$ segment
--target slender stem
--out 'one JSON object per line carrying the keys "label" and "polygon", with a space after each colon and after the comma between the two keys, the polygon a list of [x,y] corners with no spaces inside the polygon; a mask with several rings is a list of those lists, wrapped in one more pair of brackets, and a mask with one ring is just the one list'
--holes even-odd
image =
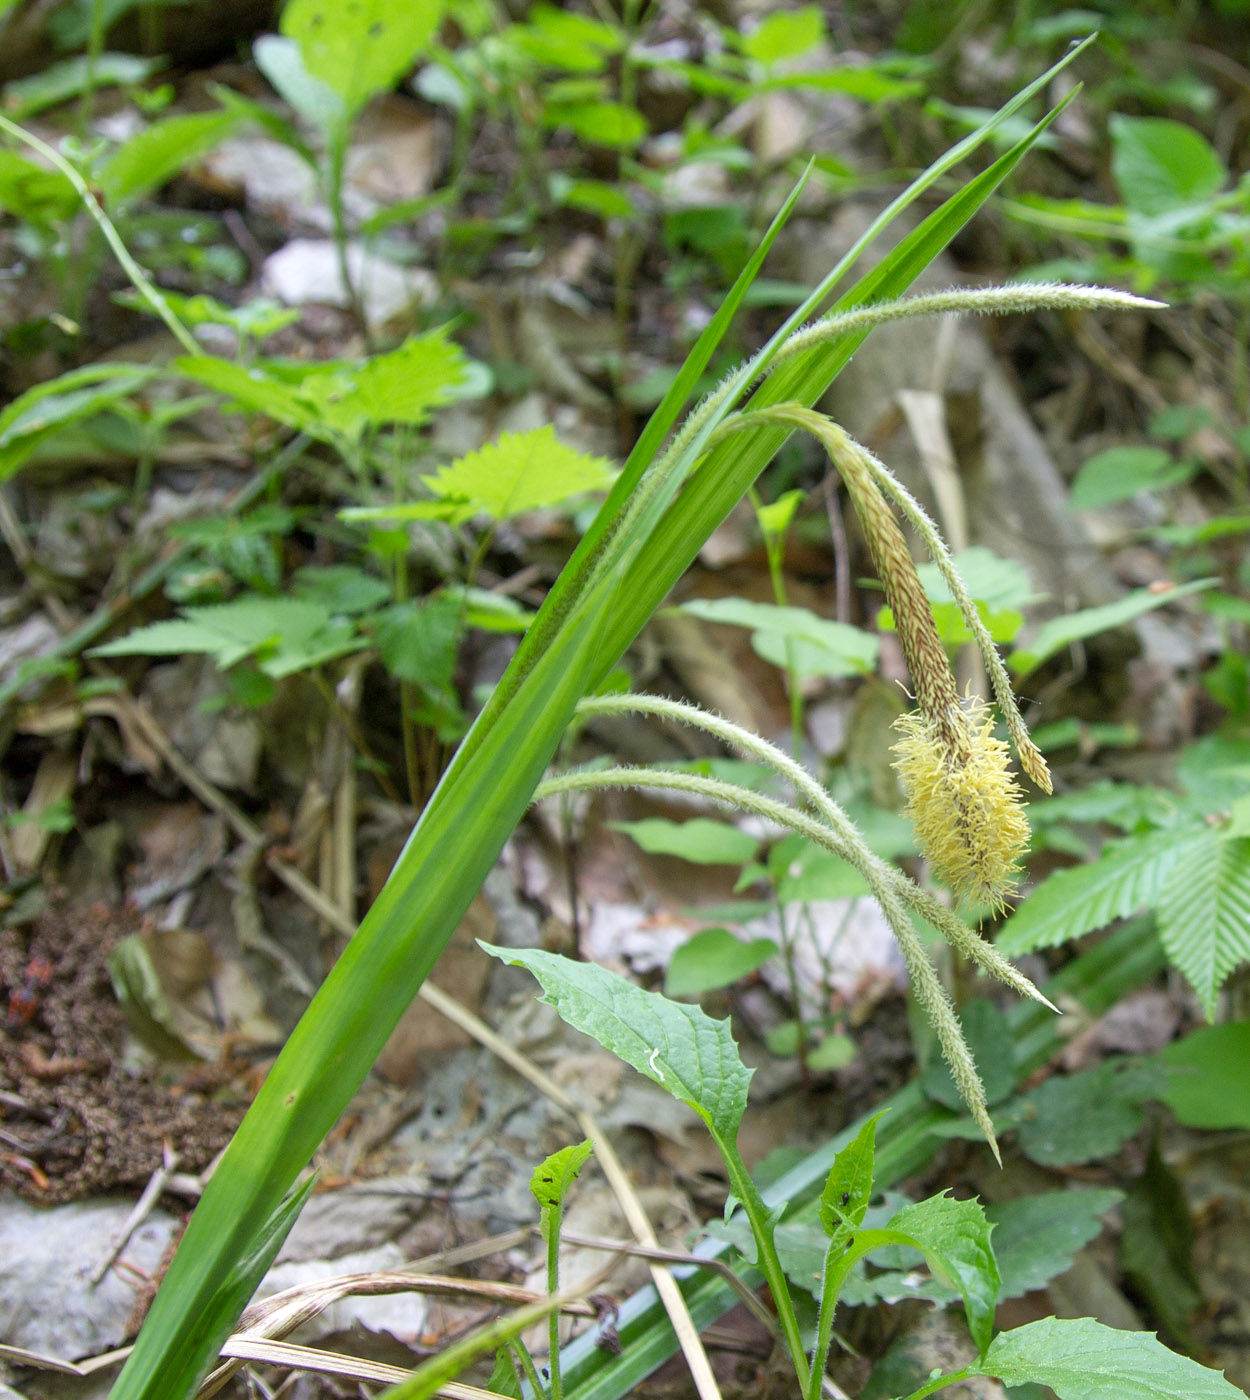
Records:
{"label": "slender stem", "polygon": [[741,1204],[757,1246],[759,1266],[769,1284],[782,1332],[789,1350],[801,1390],[807,1390],[809,1375],[807,1360],[787,1278],[781,1264],[774,1240],[772,1219],[734,1143],[727,1140],[711,1129],[713,1137],[728,1171],[731,1190]]}
{"label": "slender stem", "polygon": [[538,1372],[530,1351],[521,1338],[517,1337],[508,1344],[511,1354],[518,1360],[526,1379],[530,1384],[535,1400],[542,1396],[545,1389]]}
{"label": "slender stem", "polygon": [[827,1249],[823,1273],[815,1343],[813,1349],[809,1382],[807,1389],[807,1400],[822,1400],[822,1386],[832,1339],[833,1322],[842,1280],[846,1276],[836,1277],[836,1263],[834,1252],[840,1243],[845,1245],[836,1232]]}
{"label": "slender stem", "polygon": [[[558,1199],[544,1209],[547,1252],[546,1282],[549,1295],[556,1296],[559,1291],[559,1256],[562,1215],[562,1200]],[[562,1400],[563,1393],[560,1366],[560,1312],[553,1309],[548,1318],[549,1355],[548,1364],[551,1400]]]}
{"label": "slender stem", "polygon": [[188,355],[199,356],[201,349],[189,330],[177,317],[160,291],[150,280],[129,252],[111,220],[79,171],[54,148],[7,118],[0,115],[0,129],[37,152],[52,164],[71,184],[94,220],[132,283],[175,337]]}
{"label": "slender stem", "polygon": [[968,1377],[973,1372],[970,1365],[955,1372],[945,1374],[930,1378],[926,1383],[908,1395],[904,1400],[922,1400],[929,1395],[945,1387],[956,1383]]}

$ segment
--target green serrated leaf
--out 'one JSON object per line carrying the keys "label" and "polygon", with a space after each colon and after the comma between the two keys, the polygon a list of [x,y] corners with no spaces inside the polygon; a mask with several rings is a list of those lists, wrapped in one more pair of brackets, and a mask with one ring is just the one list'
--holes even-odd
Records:
{"label": "green serrated leaf", "polygon": [[445,330],[440,329],[425,335],[410,337],[394,350],[357,363],[321,369],[305,367],[299,382],[299,394],[313,405],[322,423],[351,440],[357,440],[368,430],[395,423],[419,426],[427,421],[431,409],[450,401],[467,377],[468,361],[458,346],[447,340]]}
{"label": "green serrated leaf", "polygon": [[92,655],[167,655],[187,652],[212,655],[223,669],[254,655],[261,670],[274,680],[341,655],[361,645],[351,625],[332,618],[329,610],[315,602],[291,598],[271,598],[249,595],[218,605],[185,608],[181,619],[152,624],[92,650]]}
{"label": "green serrated leaf", "polygon": [[1214,1020],[1217,992],[1234,970],[1250,959],[1250,837],[1229,837],[1211,830],[1206,839],[1190,844],[1172,865],[1161,890],[1158,922],[1160,939],[1171,962],[1187,978],[1202,1003],[1208,1019]]}
{"label": "green serrated leaf", "polygon": [[977,1200],[958,1200],[944,1194],[902,1208],[887,1225],[888,1232],[901,1234],[922,1251],[938,1278],[956,1287],[963,1297],[969,1330],[982,1355],[989,1345],[1000,1284],[999,1273],[990,1239],[991,1227],[980,1204]]}
{"label": "green serrated leaf", "polygon": [[658,993],[647,992],[596,964],[576,963],[545,951],[495,948],[482,942],[483,950],[500,960],[527,968],[543,986],[544,998],[566,1022],[585,1033],[698,1113],[719,1136],[733,1143],[745,1109],[751,1073],[742,1063],[728,1021],[715,1020],[693,1005],[669,1001]]}
{"label": "green serrated leaf", "polygon": [[502,434],[495,442],[422,479],[437,496],[466,501],[495,520],[504,520],[527,511],[555,505],[577,494],[608,488],[613,477],[605,459],[591,457],[559,442],[550,424],[527,432]]}
{"label": "green serrated leaf", "polygon": [[1049,1386],[1061,1400],[1177,1400],[1244,1400],[1244,1394],[1220,1374],[1169,1350],[1151,1333],[1117,1331],[1090,1318],[1076,1319],[1045,1318],[996,1336],[983,1360],[972,1368],[975,1374],[996,1377],[1009,1386],[1033,1383]]}
{"label": "green serrated leaf", "polygon": [[1139,589],[1112,603],[1067,614],[1044,623],[1030,644],[1011,652],[1007,663],[1018,678],[1027,676],[1051,657],[1073,643],[1125,625],[1145,613],[1217,584],[1218,579],[1206,578],[1158,591]]}
{"label": "green serrated leaf", "polygon": [[379,613],[374,621],[376,645],[382,660],[390,673],[398,679],[415,683],[428,693],[450,694],[462,631],[460,601],[454,597],[441,593],[427,600],[396,604]]}
{"label": "green serrated leaf", "polygon": [[332,614],[357,614],[367,612],[378,606],[390,596],[391,590],[384,581],[350,565],[331,565],[327,566],[307,566],[297,571],[292,582],[292,590],[297,598],[312,602]]}
{"label": "green serrated leaf", "polygon": [[1090,1069],[1073,1074],[1053,1076],[1022,1096],[1018,1102],[1025,1112],[1017,1130],[1020,1149],[1039,1165],[1056,1167],[1094,1160],[1114,1153],[1146,1123],[1141,1104],[1161,1091],[1160,1072],[1153,1064],[1136,1064],[1122,1060],[1108,1060]]}
{"label": "green serrated leaf", "polygon": [[1179,1121],[1190,1127],[1215,1129],[1250,1128],[1250,1022],[1240,1021],[1202,1028],[1164,1048],[1159,1057],[1170,1072],[1161,1097]]}
{"label": "green serrated leaf", "polygon": [[611,829],[623,832],[648,853],[674,856],[693,863],[717,865],[739,865],[752,859],[759,846],[759,839],[725,822],[707,818],[695,818],[680,822],[659,818],[647,818],[636,821],[609,822]]}
{"label": "green serrated leaf", "polygon": [[1112,150],[1112,173],[1123,202],[1132,210],[1147,215],[1159,215],[1191,207],[1217,194],[1227,178],[1227,169],[1203,135],[1193,127],[1171,119],[1113,114],[1110,119]]}
{"label": "green serrated leaf", "polygon": [[355,114],[372,96],[391,87],[434,39],[445,8],[441,0],[335,0],[290,0],[282,13],[281,34],[298,42],[307,73],[339,94],[350,116]]}
{"label": "green serrated leaf", "polygon": [[1008,956],[1061,944],[1157,902],[1164,882],[1176,862],[1189,850],[1209,839],[1210,833],[1200,828],[1151,832],[1109,844],[1099,859],[1086,865],[1058,871],[1037,888],[1005,926],[997,941],[1000,951]]}
{"label": "green serrated leaf", "polygon": [[672,997],[695,995],[733,985],[754,972],[778,952],[777,945],[770,939],[741,940],[724,928],[709,928],[700,931],[673,952],[666,972],[664,988],[666,995]]}
{"label": "green serrated leaf", "polygon": [[871,1198],[875,1163],[876,1126],[883,1114],[878,1113],[864,1123],[853,1140],[837,1154],[820,1197],[818,1211],[821,1226],[835,1248],[842,1236],[850,1236],[862,1223]]}
{"label": "green serrated leaf", "polygon": [[994,1228],[994,1249],[1001,1276],[1000,1299],[1016,1298],[1043,1286],[1068,1268],[1074,1256],[1102,1231],[1101,1217],[1123,1199],[1123,1193],[1113,1189],[1053,1191],[988,1206],[985,1214]]}

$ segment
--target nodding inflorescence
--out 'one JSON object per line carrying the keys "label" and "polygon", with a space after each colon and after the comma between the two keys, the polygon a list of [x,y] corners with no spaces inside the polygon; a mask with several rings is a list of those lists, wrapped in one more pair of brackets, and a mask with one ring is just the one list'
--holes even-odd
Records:
{"label": "nodding inflorescence", "polygon": [[1019,861],[1029,844],[1029,826],[1021,805],[1022,793],[1009,768],[1008,744],[996,737],[989,709],[982,701],[970,700],[944,715],[942,723],[921,711],[910,712],[895,722],[901,736],[893,749],[907,801],[906,812],[915,827],[920,847],[937,872],[961,902],[986,904],[1000,911],[1019,876]]}

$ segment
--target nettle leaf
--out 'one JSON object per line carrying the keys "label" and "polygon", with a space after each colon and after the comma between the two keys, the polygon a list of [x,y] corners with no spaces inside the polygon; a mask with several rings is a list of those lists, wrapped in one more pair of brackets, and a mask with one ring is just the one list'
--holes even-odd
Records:
{"label": "nettle leaf", "polygon": [[876,668],[879,640],[861,629],[822,618],[808,609],[753,602],[742,598],[695,599],[681,605],[679,611],[714,622],[752,629],[751,644],[759,656],[784,670],[793,662],[801,677],[847,677],[867,675]]}
{"label": "nettle leaf", "polygon": [[425,691],[440,695],[450,694],[462,631],[461,601],[446,594],[438,594],[428,599],[395,604],[378,615],[375,621],[375,642],[384,665],[395,678],[418,684]]}
{"label": "nettle leaf", "polygon": [[1158,922],[1160,939],[1171,962],[1186,977],[1201,1001],[1208,1019],[1214,1019],[1216,995],[1233,970],[1250,959],[1250,838],[1211,831],[1205,833],[1205,839],[1190,843],[1172,865],[1161,890]]}
{"label": "nettle leaf", "polygon": [[331,613],[354,614],[365,613],[377,607],[391,596],[391,588],[382,580],[350,565],[307,566],[297,570],[291,586],[296,597],[316,603]]}
{"label": "nettle leaf", "polygon": [[1012,652],[1008,658],[1008,665],[1019,678],[1030,674],[1051,657],[1073,643],[1125,625],[1145,613],[1218,583],[1218,579],[1208,578],[1158,590],[1146,589],[1135,590],[1113,603],[1081,610],[1051,619],[1042,625],[1031,643]]}
{"label": "nettle leaf", "polygon": [[708,864],[740,865],[752,859],[759,845],[759,839],[725,822],[707,818],[696,818],[680,822],[659,818],[649,818],[636,821],[609,822],[610,827],[627,835],[648,853],[670,855],[695,863]]}
{"label": "nettle leaf", "polygon": [[1022,1151],[1038,1165],[1057,1167],[1099,1159],[1113,1154],[1142,1127],[1146,1120],[1141,1105],[1144,1100],[1157,1097],[1162,1088],[1162,1071],[1156,1064],[1109,1060],[1090,1069],[1073,1074],[1053,1076],[1023,1095],[1017,1102],[1024,1112],[1018,1123],[1018,1143]]}
{"label": "nettle leaf", "polygon": [[549,1233],[557,1212],[562,1208],[566,1195],[593,1150],[591,1141],[587,1139],[578,1144],[567,1146],[546,1158],[535,1170],[531,1178],[530,1189],[541,1209],[544,1242],[551,1243]]}
{"label": "nettle leaf", "polygon": [[434,39],[445,9],[441,0],[321,0],[290,0],[282,13],[281,34],[298,42],[307,72],[341,96],[349,115],[353,115],[374,95],[392,87]]}
{"label": "nettle leaf", "polygon": [[778,952],[777,944],[766,938],[745,941],[723,928],[707,928],[699,932],[673,952],[666,972],[664,993],[671,997],[695,995],[733,985],[754,972]]}
{"label": "nettle leaf", "polygon": [[127,395],[154,376],[155,371],[143,366],[119,363],[90,365],[42,383],[12,400],[0,413],[0,482],[17,471],[41,443],[71,424],[91,416]]}
{"label": "nettle leaf", "polygon": [[297,599],[245,596],[220,605],[184,608],[181,619],[161,622],[137,629],[126,636],[92,649],[91,655],[179,655],[187,652],[212,655],[223,669],[253,656],[264,673],[275,680],[358,649],[362,644],[351,624],[333,618],[328,609],[316,603]]}
{"label": "nettle leaf", "polygon": [[171,116],[159,120],[126,141],[104,165],[98,174],[98,181],[107,199],[113,204],[124,204],[139,198],[160,186],[219,144],[241,124],[244,115],[238,111],[222,111]]}
{"label": "nettle leaf", "polygon": [[712,1019],[694,1005],[675,1002],[641,988],[595,964],[579,963],[542,950],[497,948],[481,942],[484,951],[505,962],[527,968],[543,986],[544,1000],[570,1025],[593,1037],[604,1047],[698,1113],[718,1136],[733,1143],[746,1107],[751,1072],[742,1063],[728,1021]]}
{"label": "nettle leaf", "polygon": [[327,436],[321,428],[313,405],[301,397],[296,389],[274,377],[260,364],[244,366],[217,356],[180,356],[171,366],[176,372],[224,395],[233,401],[230,407],[240,410],[262,413],[286,425],[300,429],[322,440]]}
{"label": "nettle leaf", "polygon": [[1161,1097],[1179,1121],[1190,1127],[1215,1129],[1232,1128],[1250,1129],[1250,1027],[1250,1022],[1241,1021],[1202,1028],[1168,1046],[1158,1056],[1170,1073]]}
{"label": "nettle leaf", "polygon": [[299,386],[301,394],[315,405],[323,422],[346,437],[358,440],[366,430],[394,423],[420,426],[427,421],[431,409],[450,401],[467,378],[468,361],[460,347],[447,340],[445,327],[424,335],[410,337],[396,349],[353,365],[337,365],[326,371],[304,372]]}
{"label": "nettle leaf", "polygon": [[471,514],[485,513],[495,520],[505,520],[527,511],[556,505],[584,492],[608,489],[614,479],[608,461],[575,450],[558,441],[550,424],[530,431],[503,434],[495,441],[422,479],[437,496],[471,503]]}
{"label": "nettle leaf", "polygon": [[1000,952],[1009,957],[1040,948],[1056,946],[1126,916],[1140,908],[1156,903],[1168,874],[1185,853],[1211,839],[1206,829],[1159,830],[1109,843],[1101,857],[1092,863],[1056,872],[1040,885],[1006,924],[997,941]]}
{"label": "nettle leaf", "polygon": [[1073,1257],[1102,1231],[1101,1217],[1123,1200],[1123,1192],[1112,1189],[1052,1191],[989,1206],[985,1212],[994,1229],[994,1250],[1001,1276],[1000,1299],[1015,1298],[1042,1287],[1069,1267]]}
{"label": "nettle leaf", "polygon": [[982,1355],[989,1345],[1000,1284],[999,1273],[990,1239],[991,1227],[978,1200],[958,1200],[944,1194],[902,1208],[888,1224],[887,1232],[901,1234],[922,1251],[939,1280],[954,1285],[963,1297],[969,1330]]}
{"label": "nettle leaf", "polygon": [[834,1248],[843,1237],[848,1237],[862,1225],[871,1197],[875,1164],[875,1138],[877,1125],[883,1114],[883,1110],[865,1122],[853,1140],[837,1154],[820,1197],[818,1211],[820,1223]]}
{"label": "nettle leaf", "polygon": [[1061,1400],[1172,1400],[1181,1395],[1187,1400],[1244,1400],[1244,1394],[1220,1373],[1169,1350],[1151,1333],[1118,1331],[1089,1318],[1075,1319],[1046,1318],[997,1335],[981,1362],[972,1366],[973,1373],[997,1378],[1010,1387],[1032,1383],[1050,1387]]}

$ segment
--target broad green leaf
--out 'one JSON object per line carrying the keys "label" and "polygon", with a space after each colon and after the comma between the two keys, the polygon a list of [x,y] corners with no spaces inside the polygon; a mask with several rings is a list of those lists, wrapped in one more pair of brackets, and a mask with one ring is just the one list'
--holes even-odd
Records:
{"label": "broad green leaf", "polygon": [[777,945],[770,939],[741,940],[724,928],[707,928],[697,933],[674,951],[665,974],[664,993],[671,997],[695,995],[729,986],[750,975],[777,953]]}
{"label": "broad green leaf", "polygon": [[1057,1167],[1094,1160],[1114,1154],[1146,1121],[1140,1103],[1158,1094],[1161,1076],[1155,1066],[1128,1063],[1122,1060],[1107,1060],[1091,1069],[1068,1075],[1055,1075],[1020,1097],[1023,1114],[1018,1129],[1019,1148],[1038,1165]]}
{"label": "broad green leaf", "polygon": [[34,224],[46,225],[69,217],[78,206],[79,197],[72,184],[61,172],[47,169],[9,150],[0,150],[0,209]]}
{"label": "broad green leaf", "polygon": [[553,104],[544,111],[544,119],[548,125],[568,127],[580,140],[588,144],[623,151],[632,150],[648,135],[648,128],[645,118],[637,109],[614,101]]}
{"label": "broad green leaf", "polygon": [[[1018,561],[1000,556],[986,546],[973,546],[954,555],[953,562],[973,599],[993,609],[1020,608],[1038,597],[1027,573]],[[934,603],[948,603],[954,601],[947,582],[935,563],[919,565],[917,570],[927,597]]]}
{"label": "broad green leaf", "polygon": [[725,822],[707,818],[695,818],[680,822],[659,818],[648,818],[636,821],[622,821],[609,823],[612,829],[625,833],[648,853],[670,855],[695,863],[710,864],[739,865],[753,858],[760,840]]}
{"label": "broad green leaf", "polygon": [[862,1224],[872,1195],[875,1158],[876,1128],[883,1113],[878,1113],[866,1121],[851,1142],[839,1152],[835,1158],[819,1200],[818,1213],[821,1227],[835,1245],[842,1236],[848,1236]]}
{"label": "broad green leaf", "polygon": [[[774,848],[769,863],[778,902],[783,904],[858,898],[871,892],[862,874],[839,857],[798,837],[797,855],[787,840]],[[780,847],[784,847],[784,854],[776,856]]]}
{"label": "broad green leaf", "polygon": [[1189,1127],[1217,1129],[1250,1128],[1250,1022],[1238,1021],[1202,1028],[1163,1049],[1159,1057],[1170,1072],[1161,1097],[1179,1121]]}
{"label": "broad green leaf", "polygon": [[[969,1001],[961,1010],[960,1021],[965,1039],[980,1072],[985,1089],[987,1103],[991,1107],[1005,1099],[1014,1090],[1016,1075],[1014,1057],[1009,1029],[1005,1016],[994,1003],[982,996]],[[964,1112],[965,1101],[955,1085],[945,1059],[935,1058],[928,1066],[922,1080],[924,1094],[956,1112]]]}
{"label": "broad green leaf", "polygon": [[580,963],[540,950],[496,948],[482,943],[483,950],[502,961],[527,968],[543,986],[544,998],[568,1024],[596,1039],[604,1047],[697,1112],[717,1134],[732,1144],[745,1110],[751,1073],[742,1063],[727,1020],[713,1020],[695,1006],[670,1001],[657,993],[647,992],[596,964]]}
{"label": "broad green leaf", "polygon": [[481,512],[498,521],[532,510],[555,505],[573,496],[610,487],[613,477],[606,460],[580,452],[558,441],[551,425],[524,432],[503,434],[495,441],[422,479],[439,496],[470,502],[474,513]]}
{"label": "broad green leaf", "polygon": [[772,664],[784,670],[792,662],[801,676],[851,677],[870,673],[876,665],[879,644],[876,638],[858,628],[825,619],[807,609],[755,602],[730,597],[717,599],[695,599],[681,605],[680,611],[710,621],[751,628],[752,649]]}
{"label": "broad green leaf", "polygon": [[335,87],[316,78],[308,71],[300,45],[292,38],[267,33],[258,37],[253,44],[253,56],[258,67],[281,97],[306,121],[328,133],[342,129],[348,116],[346,106],[339,92]]}
{"label": "broad green leaf", "polygon": [[1147,215],[1161,215],[1202,203],[1219,193],[1227,178],[1226,168],[1204,137],[1194,128],[1171,119],[1113,114],[1110,119],[1112,150],[1112,173],[1123,202],[1132,210]]}
{"label": "broad green leaf", "polygon": [[809,5],[795,10],[766,13],[749,33],[740,40],[740,48],[746,56],[765,66],[788,59],[800,57],[821,43],[825,36],[825,22],[820,6]]}
{"label": "broad green leaf", "polygon": [[1056,946],[1157,902],[1166,877],[1183,853],[1209,837],[1204,830],[1184,829],[1151,832],[1109,844],[1100,858],[1088,864],[1057,871],[1041,884],[1007,922],[996,943],[1007,957],[1040,948]]}
{"label": "broad green leaf", "polygon": [[1043,1286],[1070,1266],[1073,1257],[1102,1231],[1101,1217],[1123,1200],[1123,1192],[1112,1189],[1070,1189],[1023,1197],[986,1207],[986,1215],[994,1230],[993,1239],[995,1255],[1001,1275],[1000,1299],[1016,1298]]}
{"label": "broad green leaf", "polygon": [[958,1288],[963,1298],[970,1332],[982,1355],[989,1346],[1000,1283],[999,1274],[990,1240],[991,1227],[978,1200],[958,1200],[943,1194],[901,1209],[888,1224],[886,1230],[907,1236],[924,1254],[936,1276]]}
{"label": "broad green leaf", "polygon": [[625,31],[601,20],[585,15],[559,9],[555,5],[539,3],[530,7],[525,23],[511,26],[505,36],[536,62],[547,68],[558,68],[568,72],[596,73],[602,71],[609,56],[621,50],[627,41]]}
{"label": "broad green leaf", "polygon": [[128,140],[100,169],[98,181],[108,201],[114,204],[126,204],[156,189],[219,144],[241,124],[241,113],[224,111],[178,115],[162,118]]}
{"label": "broad green leaf", "polygon": [[1144,589],[1134,591],[1113,603],[1086,609],[1052,619],[1044,623],[1031,643],[1010,653],[1008,664],[1018,677],[1025,677],[1051,657],[1073,643],[1124,625],[1145,613],[1198,591],[1212,587],[1219,580],[1202,579],[1158,590]]}
{"label": "broad green leaf", "polygon": [[1034,826],[1065,822],[1080,824],[1105,823],[1130,832],[1143,824],[1151,826],[1165,826],[1175,821],[1179,812],[1177,797],[1161,789],[1149,786],[1118,782],[1109,779],[1096,782],[1078,791],[1030,803],[1029,816]]}
{"label": "broad green leaf", "polygon": [[290,0],[282,14],[281,33],[298,42],[307,73],[338,93],[351,117],[372,97],[393,86],[434,39],[443,14],[443,0],[315,0]]}
{"label": "broad green leaf", "polygon": [[141,366],[120,363],[90,365],[44,382],[14,399],[0,413],[0,481],[5,480],[20,468],[41,443],[69,425],[91,416],[130,393],[152,377],[155,371]]}
{"label": "broad green leaf", "polygon": [[531,1178],[530,1189],[540,1207],[544,1242],[551,1244],[550,1227],[555,1221],[555,1214],[563,1205],[566,1195],[593,1150],[592,1142],[588,1138],[580,1143],[564,1147],[546,1158],[535,1170]]}
{"label": "broad green leaf", "polygon": [[997,1335],[981,1363],[973,1366],[974,1373],[998,1378],[1010,1387],[1031,1383],[1049,1386],[1061,1400],[1227,1400],[1244,1400],[1244,1394],[1219,1373],[1167,1349],[1152,1333],[1117,1331],[1090,1318],[1076,1319],[1046,1318]]}
{"label": "broad green leaf", "polygon": [[1189,479],[1194,475],[1195,467],[1189,463],[1175,459],[1171,453],[1162,448],[1142,445],[1112,448],[1094,455],[1083,464],[1071,486],[1072,504],[1082,509],[1093,509],[1128,499],[1139,492],[1161,490]]}
{"label": "broad green leaf", "polygon": [[1250,959],[1250,838],[1211,832],[1206,840],[1189,845],[1172,865],[1161,889],[1158,922],[1160,939],[1173,965],[1185,976],[1198,995],[1208,1019],[1214,1020],[1217,992],[1233,971]]}

